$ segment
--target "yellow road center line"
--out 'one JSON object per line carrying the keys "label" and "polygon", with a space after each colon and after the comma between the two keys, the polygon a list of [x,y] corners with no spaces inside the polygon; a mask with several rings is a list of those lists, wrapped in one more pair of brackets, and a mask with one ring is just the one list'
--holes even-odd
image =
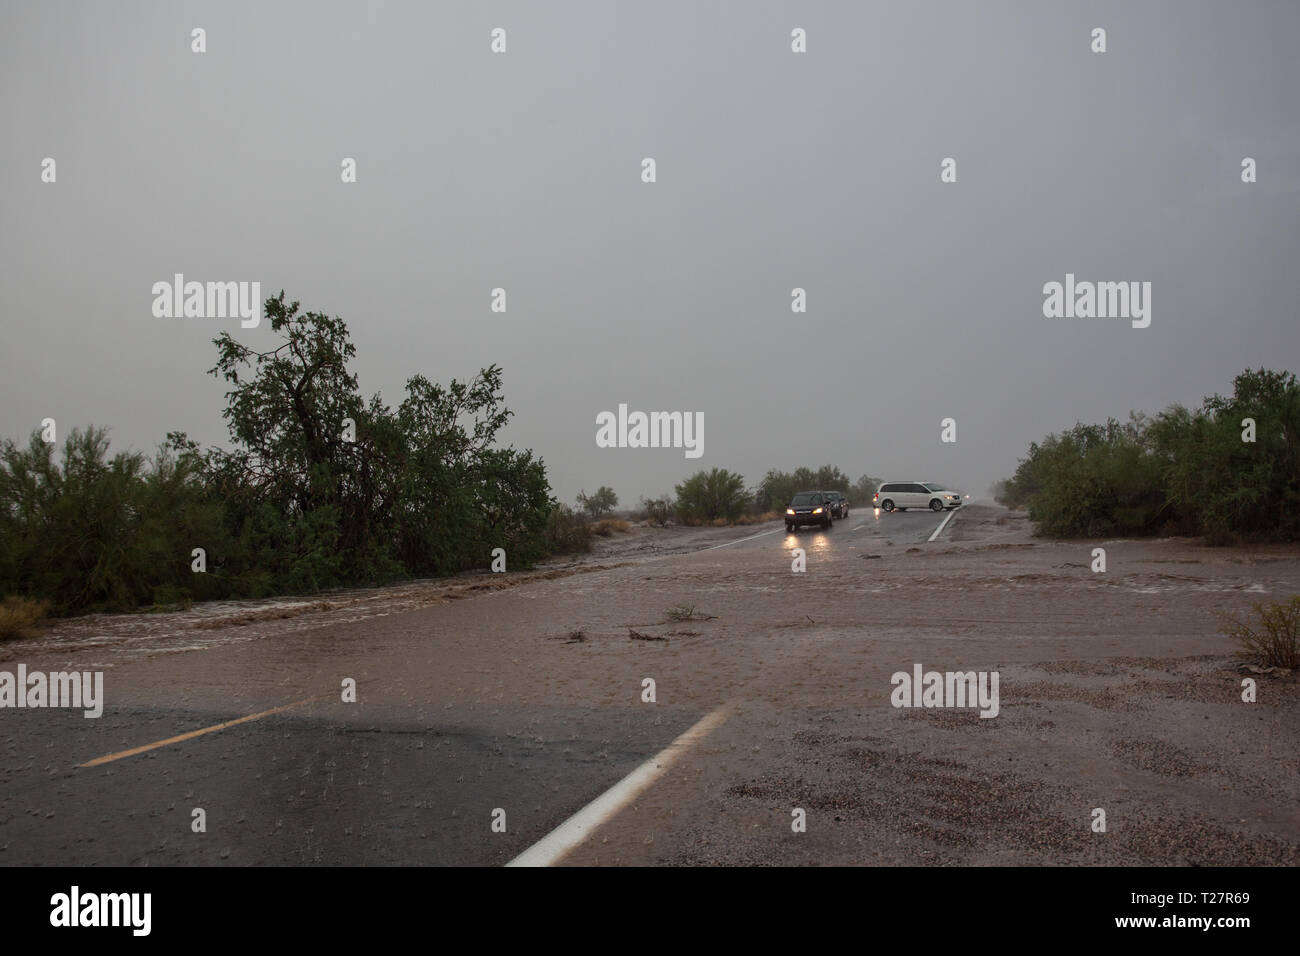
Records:
{"label": "yellow road center line", "polygon": [[257,713],[147,744],[114,753],[80,764],[77,768],[87,768],[97,766],[207,734],[282,712],[332,695],[321,695],[281,706]]}

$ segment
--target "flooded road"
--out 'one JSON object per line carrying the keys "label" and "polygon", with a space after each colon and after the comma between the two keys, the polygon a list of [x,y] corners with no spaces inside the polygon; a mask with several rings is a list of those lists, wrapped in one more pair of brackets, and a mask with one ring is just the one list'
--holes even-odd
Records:
{"label": "flooded road", "polygon": [[[1241,703],[1241,678],[1214,614],[1300,592],[1298,549],[1207,549],[1185,541],[1050,542],[1030,537],[1023,516],[979,506],[959,511],[936,541],[927,540],[943,516],[854,514],[827,532],[765,527],[629,532],[582,562],[515,575],[485,575],[285,601],[196,607],[185,613],[77,620],[42,644],[6,645],[0,668],[92,668],[108,660],[103,718],[57,709],[0,710],[0,862],[16,866],[53,858],[84,864],[505,863],[596,804],[710,715],[719,715],[673,759],[671,768],[597,818],[561,863],[767,863],[1300,864],[1300,825],[1293,813],[1300,699],[1293,676],[1260,674],[1257,703]],[[995,720],[968,710],[897,709],[890,675],[916,668],[1000,673],[1001,700]],[[1100,805],[1116,823],[1105,841],[1091,838],[1087,818]],[[1111,570],[1091,572],[1089,553],[1105,545]],[[806,570],[791,570],[794,546],[806,549]],[[792,810],[806,813],[807,832],[791,831]],[[189,826],[198,808],[209,822],[202,835]]]}

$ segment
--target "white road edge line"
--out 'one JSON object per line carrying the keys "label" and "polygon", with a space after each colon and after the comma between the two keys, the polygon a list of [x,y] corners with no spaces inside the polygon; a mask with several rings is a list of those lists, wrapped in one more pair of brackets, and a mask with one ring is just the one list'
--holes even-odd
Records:
{"label": "white road edge line", "polygon": [[543,867],[555,864],[580,844],[596,829],[611,818],[669,769],[676,760],[729,717],[733,704],[728,702],[705,716],[682,734],[662,751],[639,766],[631,773],[561,824],[541,840],[505,865],[509,867]]}
{"label": "white road edge line", "polygon": [[934,541],[943,530],[948,523],[957,513],[957,509],[953,509],[935,530],[928,540],[930,542]]}
{"label": "white road edge line", "polygon": [[699,553],[706,551],[725,547],[763,536],[781,532],[784,529],[778,528],[770,531],[762,532],[739,539],[712,546],[702,549]]}

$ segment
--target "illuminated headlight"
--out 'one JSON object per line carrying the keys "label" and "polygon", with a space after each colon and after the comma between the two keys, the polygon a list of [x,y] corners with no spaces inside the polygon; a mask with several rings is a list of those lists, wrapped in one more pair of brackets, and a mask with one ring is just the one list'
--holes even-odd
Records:
{"label": "illuminated headlight", "polygon": [[819,514],[823,512],[823,508],[821,507],[817,507],[819,508],[814,509],[812,513],[815,514]]}
{"label": "illuminated headlight", "polygon": [[794,509],[792,508],[787,508],[786,513],[788,515],[794,515],[795,513]]}

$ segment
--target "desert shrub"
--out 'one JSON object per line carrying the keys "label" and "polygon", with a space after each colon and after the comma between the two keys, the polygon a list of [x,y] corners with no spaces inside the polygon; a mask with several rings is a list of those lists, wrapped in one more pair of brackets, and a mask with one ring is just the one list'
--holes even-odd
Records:
{"label": "desert shrub", "polygon": [[162,585],[154,590],[152,597],[152,610],[170,610],[178,607],[187,610],[192,607],[193,599],[188,590],[169,585]]}
{"label": "desert shrub", "polygon": [[743,515],[736,519],[735,524],[740,525],[746,525],[757,524],[771,521],[780,520],[783,516],[783,512],[773,511],[757,514]]}
{"label": "desert shrub", "polygon": [[988,489],[987,494],[990,499],[1008,508],[1016,509],[1025,507],[1025,502],[1015,499],[1011,480],[999,480],[992,483]]}
{"label": "desert shrub", "polygon": [[39,623],[43,620],[49,609],[48,602],[31,600],[18,596],[8,596],[0,604],[0,641],[31,636]]}
{"label": "desert shrub", "polygon": [[1226,618],[1225,635],[1235,641],[1238,647],[1247,654],[1260,660],[1264,665],[1291,669],[1300,666],[1300,594],[1286,602],[1258,603],[1254,606],[1257,620]]}
{"label": "desert shrub", "polygon": [[545,534],[546,550],[548,554],[557,555],[590,552],[592,545],[592,531],[586,517],[565,505],[557,503],[553,507],[548,518]]}
{"label": "desert shrub", "polygon": [[665,496],[652,499],[646,498],[641,498],[642,512],[645,520],[658,527],[665,527],[674,519],[674,506],[672,500]]}
{"label": "desert shrub", "polygon": [[33,433],[25,449],[8,440],[0,446],[0,589],[46,599],[56,614],[90,608],[128,610],[151,600],[156,587],[221,590],[219,579],[192,573],[191,550],[200,546],[215,554],[227,544],[222,505],[203,484],[200,459],[190,450],[165,447],[150,461],[137,452],[109,455],[106,431],[92,427],[72,430],[65,441],[61,463],[56,462],[54,446]]}

